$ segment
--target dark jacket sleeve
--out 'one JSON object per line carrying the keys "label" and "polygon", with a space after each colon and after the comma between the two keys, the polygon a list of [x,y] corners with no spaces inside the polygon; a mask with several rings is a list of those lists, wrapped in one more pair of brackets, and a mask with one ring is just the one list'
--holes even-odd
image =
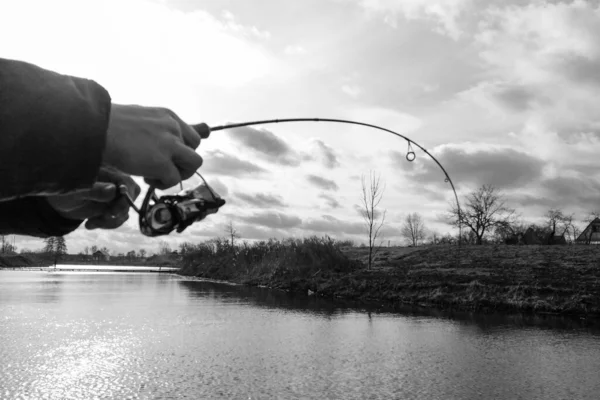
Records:
{"label": "dark jacket sleeve", "polygon": [[35,196],[0,202],[0,235],[9,234],[18,234],[45,238],[51,236],[63,236],[75,230],[83,221],[64,218],[50,206],[44,197],[37,197]]}
{"label": "dark jacket sleeve", "polygon": [[99,169],[105,145],[111,104],[108,92],[98,84],[89,80],[58,74],[27,63],[0,58],[0,201],[20,197],[58,194],[91,186],[94,181]]}
{"label": "dark jacket sleeve", "polygon": [[58,74],[27,63],[0,58],[0,233],[15,233],[42,237],[63,235],[77,228],[83,222],[62,218],[46,201],[45,196],[63,193],[92,186],[99,171],[106,140],[111,101],[108,92],[98,84],[89,80]]}

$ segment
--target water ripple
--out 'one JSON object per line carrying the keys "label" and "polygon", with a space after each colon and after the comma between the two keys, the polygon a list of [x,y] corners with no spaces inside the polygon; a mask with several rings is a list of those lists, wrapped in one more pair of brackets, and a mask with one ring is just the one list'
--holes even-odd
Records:
{"label": "water ripple", "polygon": [[269,399],[273,398],[350,399],[595,399],[600,391],[597,373],[600,369],[600,337],[597,332],[580,329],[516,328],[504,323],[479,325],[471,321],[391,314],[371,314],[333,307],[321,300],[312,300],[303,307],[300,300],[240,287],[185,282],[169,276],[104,274],[100,275],[73,274],[47,275],[31,272],[17,278],[27,290],[15,283],[15,275],[8,277],[0,271],[0,399]]}

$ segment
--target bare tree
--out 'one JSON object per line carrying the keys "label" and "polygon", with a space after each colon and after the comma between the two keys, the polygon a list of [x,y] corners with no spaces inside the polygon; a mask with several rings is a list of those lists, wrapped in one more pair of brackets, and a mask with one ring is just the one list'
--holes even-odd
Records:
{"label": "bare tree", "polygon": [[565,216],[561,209],[551,209],[546,212],[544,216],[547,220],[550,228],[553,232],[557,232],[556,231],[557,224],[561,224],[564,220]]}
{"label": "bare tree", "polygon": [[381,229],[385,222],[386,210],[379,212],[378,207],[382,199],[385,188],[385,184],[381,185],[380,175],[370,171],[368,187],[364,175],[361,177],[362,189],[362,205],[361,212],[366,226],[368,237],[369,256],[368,261],[368,269],[371,269],[373,260],[375,255],[374,250]]}
{"label": "bare tree", "polygon": [[587,225],[597,218],[600,218],[600,211],[598,210],[592,210],[594,211],[590,211],[588,215],[583,220]]}
{"label": "bare tree", "polygon": [[163,255],[167,255],[171,253],[172,251],[170,246],[166,241],[162,240],[159,243],[159,254]]}
{"label": "bare tree", "polygon": [[469,194],[463,203],[459,213],[458,204],[452,204],[448,215],[449,223],[454,226],[462,225],[468,227],[474,236],[475,244],[482,245],[484,236],[489,233],[494,229],[512,225],[516,217],[515,210],[507,207],[503,194],[491,185],[484,185]]}
{"label": "bare tree", "polygon": [[[0,235],[0,253],[16,253],[17,249],[15,245],[10,243],[10,238],[6,235]],[[14,236],[13,239],[14,241]]]}
{"label": "bare tree", "polygon": [[145,258],[146,252],[146,250],[144,249],[140,249],[138,252],[140,258]]}
{"label": "bare tree", "polygon": [[195,250],[196,246],[193,243],[189,242],[184,242],[179,244],[179,254],[186,254],[191,252]]}
{"label": "bare tree", "polygon": [[44,240],[45,245],[44,252],[48,254],[53,256],[54,260],[54,266],[56,267],[57,263],[63,255],[67,255],[67,246],[64,237],[60,236],[61,237],[49,237]]}
{"label": "bare tree", "polygon": [[[566,214],[560,209],[549,209],[544,216],[547,220],[550,228],[555,235],[558,233],[565,234],[567,240],[572,241],[576,240],[580,232],[579,227],[575,224],[574,219],[574,214]],[[592,218],[590,221],[594,219]]]}
{"label": "bare tree", "polygon": [[234,247],[235,243],[235,239],[237,239],[241,237],[237,230],[236,230],[232,221],[230,220],[228,224],[226,226],[225,231],[227,234],[229,238],[230,236],[231,241],[230,243],[232,248]]}
{"label": "bare tree", "polygon": [[434,245],[439,243],[440,239],[440,234],[436,231],[431,231],[428,239],[430,243]]}
{"label": "bare tree", "polygon": [[425,239],[426,231],[424,221],[420,214],[416,213],[408,214],[405,218],[403,224],[401,228],[401,236],[408,241],[412,243],[412,246],[418,246],[419,242]]}
{"label": "bare tree", "polygon": [[561,221],[564,228],[564,232],[567,236],[566,239],[570,242],[574,242],[577,238],[581,232],[580,228],[575,221],[574,214],[570,214],[568,215],[564,215],[562,221]]}

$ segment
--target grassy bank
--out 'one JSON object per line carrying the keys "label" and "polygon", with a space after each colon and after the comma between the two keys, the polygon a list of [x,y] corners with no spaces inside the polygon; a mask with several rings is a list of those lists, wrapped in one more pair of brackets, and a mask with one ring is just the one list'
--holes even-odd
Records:
{"label": "grassy bank", "polygon": [[[108,259],[95,260],[92,256],[86,256],[71,254],[61,256],[58,260],[58,264],[65,265],[94,265],[127,266],[149,266],[178,268],[181,264],[181,257],[174,255],[155,255],[145,258],[135,257],[137,258],[113,256]],[[47,267],[54,265],[54,255],[39,253],[27,253],[25,254],[0,255],[0,268]]]}
{"label": "grassy bank", "polygon": [[259,285],[291,291],[312,292],[323,296],[376,301],[387,305],[404,304],[485,311],[514,311],[586,315],[600,318],[600,249],[595,246],[465,246],[459,252],[457,247],[436,246],[413,249],[397,248],[381,248],[373,270],[366,270],[365,263],[367,249],[357,248],[344,249],[331,240],[312,238],[299,241],[274,241],[232,249],[228,246],[206,248],[185,256],[181,274],[253,285]]}
{"label": "grassy bank", "polygon": [[0,255],[0,268],[9,268],[32,267],[46,267],[50,265],[49,261],[40,256],[32,255],[23,255],[15,254],[13,255]]}

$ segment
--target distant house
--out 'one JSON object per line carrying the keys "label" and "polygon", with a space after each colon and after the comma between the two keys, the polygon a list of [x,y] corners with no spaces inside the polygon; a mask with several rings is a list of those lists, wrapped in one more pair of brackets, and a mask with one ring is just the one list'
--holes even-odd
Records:
{"label": "distant house", "polygon": [[542,243],[542,242],[535,233],[533,229],[529,227],[523,236],[523,243],[527,245],[538,245]]}
{"label": "distant house", "polygon": [[98,250],[92,254],[93,260],[96,261],[108,261],[110,258],[109,254],[106,253],[100,250]]}
{"label": "distant house", "polygon": [[561,235],[557,235],[553,233],[550,233],[546,241],[546,244],[551,245],[566,245],[567,243],[565,236],[565,232],[564,231]]}
{"label": "distant house", "polygon": [[556,235],[554,231],[544,234],[543,239],[538,235],[532,227],[529,227],[523,235],[522,238],[522,243],[528,245],[566,245],[567,243],[565,235],[566,230],[561,235]]}
{"label": "distant house", "polygon": [[576,243],[588,244],[595,243],[600,243],[600,218],[595,218],[584,230],[579,236],[576,240]]}

